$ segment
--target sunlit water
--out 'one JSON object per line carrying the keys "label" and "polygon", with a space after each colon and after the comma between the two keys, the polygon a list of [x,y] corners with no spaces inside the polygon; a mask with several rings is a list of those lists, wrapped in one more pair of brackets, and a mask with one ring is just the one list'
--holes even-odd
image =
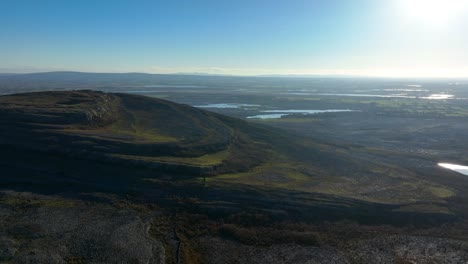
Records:
{"label": "sunlit water", "polygon": [[117,91],[115,92],[126,93],[131,93],[144,94],[157,93],[161,93],[165,91],[151,90],[127,90],[125,91]]}
{"label": "sunlit water", "polygon": [[465,175],[468,175],[468,166],[456,165],[457,164],[443,163],[438,163],[439,166],[455,171]]}
{"label": "sunlit water", "polygon": [[454,95],[448,94],[432,94],[426,97],[421,97],[422,99],[439,100],[447,99],[451,99],[455,96]]}
{"label": "sunlit water", "polygon": [[205,86],[189,85],[169,85],[159,84],[155,84],[153,85],[143,85],[143,87],[148,88],[205,88]]}
{"label": "sunlit water", "polygon": [[[335,93],[320,93],[315,95],[326,96],[334,96],[355,97],[366,97],[387,98],[404,98],[415,99],[419,98],[420,99],[439,100],[454,99],[454,95],[450,94],[441,93],[435,94],[431,94],[427,96],[420,97],[411,95],[403,94],[377,95],[379,94],[361,94],[357,93],[353,94]],[[400,91],[404,91],[401,88]],[[416,90],[411,90],[414,91]]]}
{"label": "sunlit water", "polygon": [[286,114],[282,113],[284,114],[265,114],[261,115],[249,116],[246,118],[251,119],[274,119],[281,118],[281,117],[289,115],[290,114]]}
{"label": "sunlit water", "polygon": [[258,107],[261,105],[252,104],[248,104],[230,103],[217,103],[215,104],[199,105],[194,107],[203,108],[213,108],[230,109],[245,108],[254,107]]}
{"label": "sunlit water", "polygon": [[326,110],[265,110],[260,112],[271,113],[291,113],[310,114],[326,113],[331,112],[350,112],[354,110],[346,109],[328,109]]}
{"label": "sunlit water", "polygon": [[349,93],[319,93],[315,95],[324,96],[334,96],[353,97],[367,97],[386,98],[410,98],[414,99],[418,97],[414,96],[405,95],[397,94],[387,95],[369,94]]}
{"label": "sunlit water", "polygon": [[375,89],[375,91],[383,91],[400,92],[427,92],[430,90],[424,89],[416,89],[402,88],[404,89],[400,88],[394,88],[390,89]]}
{"label": "sunlit water", "polygon": [[313,114],[330,113],[345,112],[352,112],[355,110],[345,109],[330,109],[326,110],[265,110],[260,112],[267,113],[271,113],[269,114],[263,114],[259,115],[249,116],[246,118],[253,119],[270,119],[279,118],[292,114],[300,114],[304,115]]}

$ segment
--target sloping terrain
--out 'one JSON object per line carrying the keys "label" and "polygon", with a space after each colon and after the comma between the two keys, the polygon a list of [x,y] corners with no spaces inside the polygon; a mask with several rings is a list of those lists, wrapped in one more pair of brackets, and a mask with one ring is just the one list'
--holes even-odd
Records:
{"label": "sloping terrain", "polygon": [[59,153],[104,161],[133,163],[150,167],[157,167],[162,170],[183,172],[190,174],[211,174],[220,171],[231,171],[244,170],[261,162],[262,158],[261,152],[262,146],[246,135],[246,123],[241,121],[166,101],[139,96],[119,94],[107,94],[89,91],[75,91],[71,92],[46,92],[12,95],[0,97],[0,112],[2,116],[0,123],[0,144],[19,147],[29,150]]}
{"label": "sloping terrain", "polygon": [[[424,175],[378,161],[370,151],[344,145],[340,146],[298,137],[264,126],[164,100],[135,95],[105,93],[93,91],[71,91],[67,92],[44,92],[9,95],[0,97],[0,143],[2,150],[3,161],[15,173],[29,169],[42,172],[53,171],[60,175],[59,180],[67,181],[73,178],[77,181],[82,181],[82,175],[92,175],[85,169],[92,164],[111,168],[124,167],[116,174],[122,174],[122,179],[157,181],[164,179],[177,179],[202,180],[204,186],[234,191],[243,191],[251,188],[259,190],[281,190],[314,195],[328,195],[337,204],[348,204],[347,199],[354,199],[357,207],[360,201],[395,206],[394,211],[434,213],[451,216],[455,213],[448,200],[457,195],[457,188],[432,181]],[[142,176],[123,175],[127,168],[149,169],[151,173],[142,172]],[[97,174],[92,180],[106,182],[106,176]],[[29,156],[30,161],[20,165],[21,156]],[[66,176],[72,167],[80,167],[71,172],[73,176]],[[58,162],[64,165],[56,167]]]}
{"label": "sloping terrain", "polygon": [[455,195],[454,189],[430,181],[413,172],[373,160],[366,152],[344,146],[335,146],[285,134],[259,125],[159,99],[127,94],[114,94],[91,91],[73,91],[69,92],[42,92],[0,96],[0,144],[6,147],[49,154],[54,153],[93,161],[153,168],[159,172],[189,178],[212,176],[207,184],[245,184],[262,187],[279,188],[304,192],[328,194],[374,202],[404,204],[405,208],[410,208],[409,203],[430,202],[434,213],[449,213],[444,199]]}
{"label": "sloping terrain", "polygon": [[[97,263],[122,261],[126,263],[224,263],[236,258],[239,263],[328,263],[369,263],[370,259],[380,259],[382,263],[411,263],[416,259],[424,259],[424,263],[464,263],[467,259],[465,198],[462,184],[450,184],[449,179],[463,180],[448,173],[446,181],[437,181],[438,174],[428,172],[423,174],[387,164],[368,156],[374,154],[368,150],[348,145],[341,146],[308,139],[268,127],[163,100],[134,95],[105,93],[93,91],[71,91],[16,94],[0,97],[0,216],[0,260],[15,263]],[[448,262],[440,254],[449,254]]]}

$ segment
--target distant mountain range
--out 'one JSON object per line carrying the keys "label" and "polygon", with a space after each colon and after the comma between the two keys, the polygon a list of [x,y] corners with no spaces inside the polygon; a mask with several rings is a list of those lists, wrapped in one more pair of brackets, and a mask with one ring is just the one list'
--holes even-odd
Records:
{"label": "distant mountain range", "polygon": [[325,75],[303,74],[270,74],[248,75],[217,74],[212,73],[196,72],[180,72],[167,74],[149,73],[132,72],[126,73],[98,73],[88,72],[66,71],[53,71],[51,72],[44,72],[22,73],[0,73],[0,76],[12,76],[10,75],[26,76],[31,75],[36,76],[41,75],[45,76],[70,75],[95,75],[116,76],[120,75],[141,76],[181,76],[206,76],[229,77],[242,77],[246,78],[259,77],[271,77],[304,78],[367,78],[364,76],[340,75],[335,74],[331,75]]}
{"label": "distant mountain range", "polygon": [[116,88],[141,87],[157,85],[170,87],[179,86],[185,86],[221,89],[238,89],[244,87],[274,87],[281,83],[278,79],[287,77],[292,82],[291,86],[307,86],[311,83],[326,78],[293,78],[293,76],[238,76],[214,75],[198,73],[162,74],[134,73],[98,73],[62,71],[58,72],[50,72],[19,74],[0,74],[0,93],[7,94],[36,91],[51,90],[61,90],[94,89],[107,91],[111,91]]}

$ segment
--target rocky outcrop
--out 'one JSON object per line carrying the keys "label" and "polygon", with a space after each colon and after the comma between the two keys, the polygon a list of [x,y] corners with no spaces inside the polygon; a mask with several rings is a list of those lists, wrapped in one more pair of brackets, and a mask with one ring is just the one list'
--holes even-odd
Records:
{"label": "rocky outcrop", "polygon": [[[148,234],[149,225],[148,220],[141,219],[136,211],[129,209],[120,209],[107,205],[86,205],[56,198],[40,197],[26,193],[9,195],[2,194],[2,200],[0,200],[0,212],[3,216],[0,220],[0,262],[23,263],[139,263],[143,264],[152,263],[165,263],[165,250],[160,241],[153,238]],[[25,206],[22,210],[9,210],[20,207]]]}
{"label": "rocky outcrop", "polygon": [[119,98],[113,95],[100,92],[80,91],[72,91],[70,92],[45,92],[20,94],[4,96],[0,97],[0,111],[3,123],[30,123],[46,125],[62,125],[99,126],[104,126],[113,122],[117,119],[120,105]]}
{"label": "rocky outcrop", "polygon": [[[154,98],[125,94],[113,94],[86,90],[82,91],[29,93],[0,96],[0,145],[48,154],[56,154],[97,161],[143,166],[167,172],[194,175],[210,175],[220,171],[234,171],[222,160],[208,164],[191,163],[190,159],[223,151],[236,152],[234,161],[236,165],[246,164],[246,168],[259,164],[256,159],[260,160],[263,155],[253,155],[255,159],[249,158],[247,154],[252,150],[265,149],[261,147],[254,147],[260,143],[249,138],[244,130],[253,129],[245,122],[192,107]],[[178,159],[166,161],[159,161],[153,157],[173,157]]]}

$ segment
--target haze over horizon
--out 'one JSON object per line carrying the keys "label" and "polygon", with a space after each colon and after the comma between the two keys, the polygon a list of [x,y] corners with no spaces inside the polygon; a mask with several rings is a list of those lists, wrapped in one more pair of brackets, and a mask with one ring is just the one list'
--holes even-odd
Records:
{"label": "haze over horizon", "polygon": [[349,75],[383,77],[468,77],[468,38],[465,33],[468,28],[468,0],[408,0],[374,1],[369,0],[293,1],[217,1],[207,0],[194,2],[188,1],[129,1],[97,2],[86,0],[77,2],[12,0],[5,0],[2,4],[0,25],[0,72],[20,73],[54,71],[114,72],[175,73],[199,73],[233,75]]}

